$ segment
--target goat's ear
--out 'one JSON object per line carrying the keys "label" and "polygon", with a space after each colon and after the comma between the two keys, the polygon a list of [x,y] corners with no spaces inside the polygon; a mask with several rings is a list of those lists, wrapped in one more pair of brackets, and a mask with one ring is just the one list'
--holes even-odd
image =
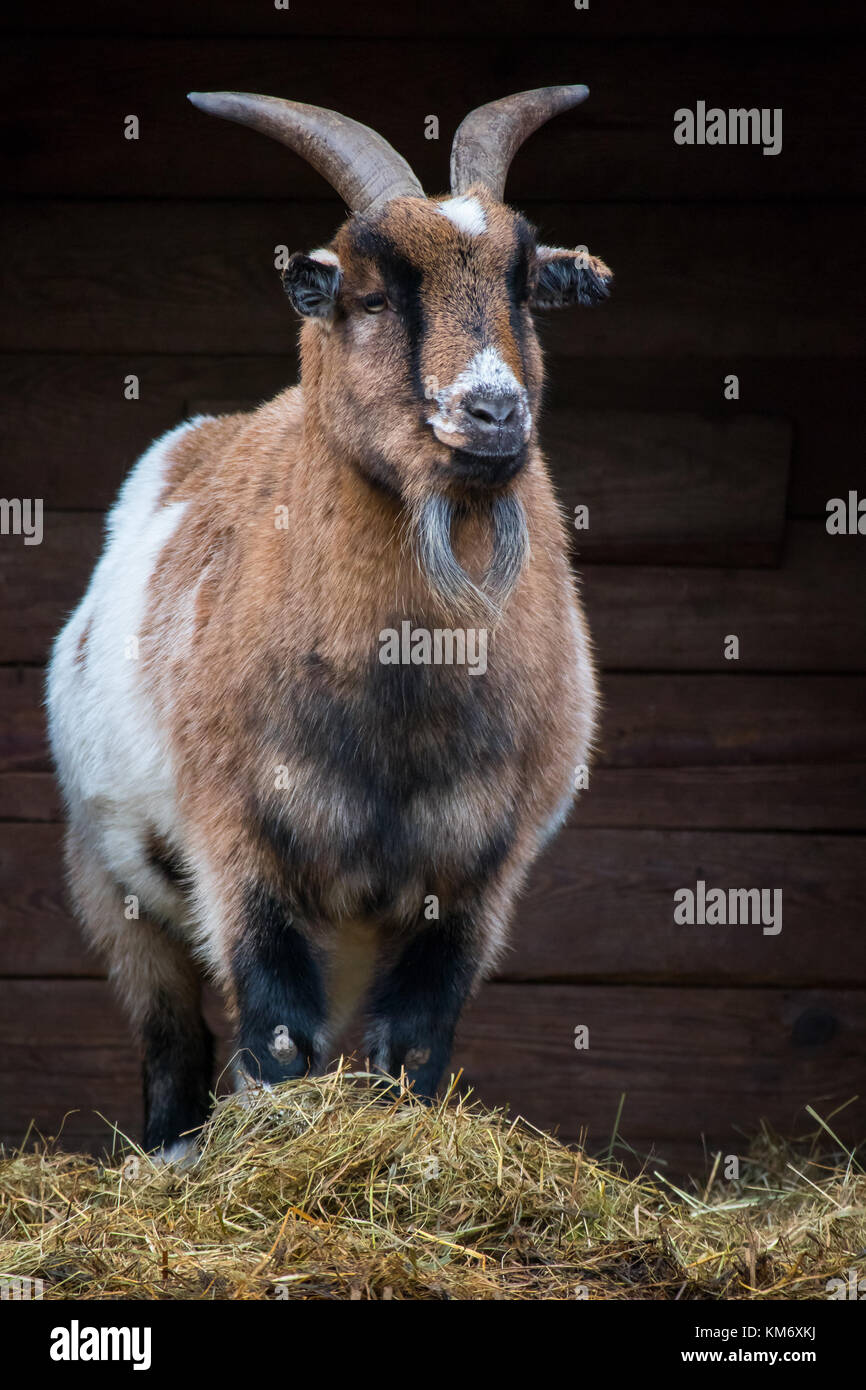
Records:
{"label": "goat's ear", "polygon": [[596,304],[608,296],[613,275],[605,263],[582,247],[570,250],[539,245],[536,250],[536,262],[534,282],[530,297],[531,307],[539,309],[564,307],[575,304],[588,305]]}
{"label": "goat's ear", "polygon": [[296,253],[291,256],[282,274],[284,289],[295,310],[305,317],[330,318],[334,311],[342,283],[342,272],[338,258],[333,252],[322,250],[310,254]]}

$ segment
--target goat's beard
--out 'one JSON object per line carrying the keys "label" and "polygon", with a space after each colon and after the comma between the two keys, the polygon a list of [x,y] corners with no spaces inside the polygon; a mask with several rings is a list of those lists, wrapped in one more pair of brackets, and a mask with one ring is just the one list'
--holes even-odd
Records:
{"label": "goat's beard", "polygon": [[514,491],[496,495],[485,504],[490,516],[492,552],[489,567],[477,585],[454,556],[451,537],[452,523],[460,507],[450,497],[439,493],[428,494],[417,506],[415,512],[416,552],[419,566],[433,594],[440,600],[450,615],[495,626],[501,620],[505,606],[531,553],[525,511]]}

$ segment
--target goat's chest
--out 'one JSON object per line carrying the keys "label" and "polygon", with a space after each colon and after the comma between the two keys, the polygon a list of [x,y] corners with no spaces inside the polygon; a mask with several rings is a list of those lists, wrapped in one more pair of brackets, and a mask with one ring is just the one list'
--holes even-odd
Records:
{"label": "goat's chest", "polygon": [[282,781],[268,800],[265,832],[279,854],[295,893],[316,910],[329,911],[334,900],[368,913],[408,912],[427,893],[455,895],[480,885],[506,858],[514,840],[522,775],[534,741],[530,718],[519,717],[508,681],[490,671],[473,675],[467,667],[377,663],[362,682],[340,683],[313,660],[307,674],[281,701],[279,715]]}

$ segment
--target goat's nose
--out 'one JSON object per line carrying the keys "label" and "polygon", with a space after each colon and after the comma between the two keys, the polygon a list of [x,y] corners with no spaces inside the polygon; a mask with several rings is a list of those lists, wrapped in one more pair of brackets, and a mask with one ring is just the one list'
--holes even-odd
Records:
{"label": "goat's nose", "polygon": [[464,400],[465,412],[481,425],[487,427],[498,427],[506,425],[514,415],[517,403],[514,397],[506,395],[494,396],[471,395]]}

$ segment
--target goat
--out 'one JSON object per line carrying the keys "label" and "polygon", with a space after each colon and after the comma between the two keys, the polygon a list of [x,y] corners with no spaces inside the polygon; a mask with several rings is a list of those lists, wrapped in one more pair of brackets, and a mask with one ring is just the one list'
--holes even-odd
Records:
{"label": "goat", "polygon": [[[373,1070],[431,1098],[449,1060],[461,1007],[501,956],[514,901],[538,852],[564,820],[574,796],[574,771],[589,759],[598,699],[590,643],[567,557],[566,531],[536,436],[543,363],[531,311],[604,299],[612,273],[594,255],[540,245],[531,224],[502,202],[507,168],[520,143],[546,120],[585,99],[586,87],[566,85],[517,94],[471,111],[453,138],[450,194],[428,199],[408,164],[374,131],[327,109],[248,93],[189,94],[196,108],[264,131],[308,159],[351,209],[330,245],[288,258],[283,287],[302,320],[300,383],[250,413],[193,417],[157,440],[132,469],[108,518],[105,547],[85,595],[54,644],[47,685],[50,738],[67,809],[66,859],[73,899],[89,939],[102,954],[143,1052],[145,1147],[166,1162],[188,1157],[209,1109],[214,1044],[200,1009],[203,978],[219,984],[234,1024],[237,1085],[269,1085],[325,1068],[345,1021],[362,1005],[365,1055]],[[475,653],[485,660],[459,660],[472,633]]]}

